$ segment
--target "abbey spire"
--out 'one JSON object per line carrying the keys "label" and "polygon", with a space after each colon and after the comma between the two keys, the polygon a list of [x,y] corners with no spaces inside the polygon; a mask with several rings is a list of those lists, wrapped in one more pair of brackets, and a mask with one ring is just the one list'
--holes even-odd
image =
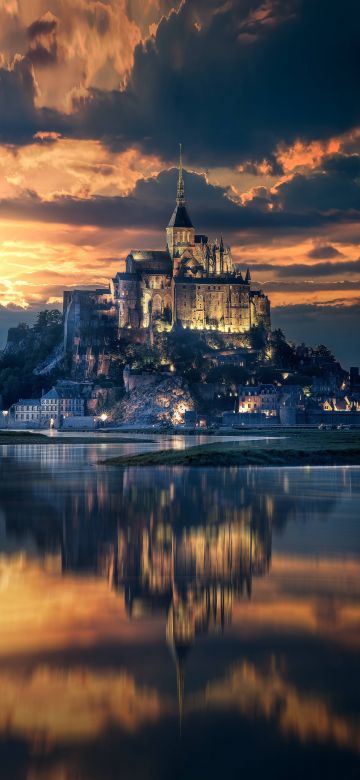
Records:
{"label": "abbey spire", "polygon": [[179,168],[178,179],[177,194],[176,201],[178,206],[185,206],[185,192],[183,176],[182,153],[182,145],[180,142],[179,147]]}
{"label": "abbey spire", "polygon": [[175,207],[166,230],[168,250],[172,259],[180,258],[186,249],[194,246],[195,235],[195,231],[188,213],[186,207],[182,157],[182,145],[180,144],[177,190]]}

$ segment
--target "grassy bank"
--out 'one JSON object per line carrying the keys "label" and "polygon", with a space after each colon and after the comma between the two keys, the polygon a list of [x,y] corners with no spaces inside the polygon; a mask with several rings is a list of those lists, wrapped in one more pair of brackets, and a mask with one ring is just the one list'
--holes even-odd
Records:
{"label": "grassy bank", "polygon": [[213,443],[190,447],[183,450],[164,450],[108,459],[102,462],[109,465],[128,466],[177,466],[245,466],[250,465],[257,466],[334,465],[360,465],[360,435],[358,431],[338,432],[309,431],[266,442],[262,440]]}

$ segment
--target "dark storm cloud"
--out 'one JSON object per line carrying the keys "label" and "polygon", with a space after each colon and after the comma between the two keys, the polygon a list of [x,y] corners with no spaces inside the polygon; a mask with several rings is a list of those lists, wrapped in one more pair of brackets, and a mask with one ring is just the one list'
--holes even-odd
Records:
{"label": "dark storm cloud", "polygon": [[308,278],[307,280],[297,281],[295,285],[293,280],[289,281],[279,281],[277,280],[269,282],[265,281],[260,284],[269,295],[272,292],[285,292],[294,293],[294,291],[306,293],[323,292],[331,292],[338,291],[340,299],[344,291],[353,291],[356,298],[360,295],[360,281],[346,280],[335,281],[333,282],[323,281],[315,282]]}
{"label": "dark storm cloud", "polygon": [[330,258],[341,256],[342,254],[341,252],[331,245],[327,244],[318,245],[308,252],[308,257],[314,259],[332,259]]}
{"label": "dark storm cloud", "polygon": [[32,65],[28,57],[14,63],[13,69],[0,68],[0,142],[14,144],[26,144],[30,142],[35,134],[39,129],[49,131],[56,130],[62,132],[68,127],[68,121],[66,117],[62,117],[56,112],[47,109],[35,110],[34,103],[36,92],[36,85]]}
{"label": "dark storm cloud", "polygon": [[26,54],[26,58],[34,65],[38,67],[44,67],[55,64],[58,60],[58,45],[56,37],[56,32],[58,24],[58,20],[55,17],[51,18],[41,18],[34,21],[27,29],[27,34],[31,44]]}
{"label": "dark storm cloud", "polygon": [[350,158],[338,155],[327,158],[323,167],[308,174],[296,174],[290,179],[279,185],[277,189],[277,195],[283,207],[289,211],[320,210],[324,212],[334,209],[347,210],[360,210],[360,156],[354,155]]}
{"label": "dark storm cloud", "polygon": [[[139,227],[157,230],[163,230],[169,220],[175,200],[177,174],[175,170],[162,172],[157,178],[139,181],[132,193],[126,197],[103,197],[99,196],[89,199],[79,199],[69,196],[59,197],[50,201],[42,201],[35,192],[28,191],[17,199],[0,201],[0,216],[11,218],[21,217],[23,219],[118,228],[124,227],[133,228]],[[229,191],[224,188],[207,184],[204,177],[196,174],[186,174],[186,186],[189,193],[189,211],[194,224],[199,232],[208,232],[213,236],[220,235],[220,232],[231,233],[251,229],[272,232],[280,231],[283,236],[289,231],[324,227],[329,224],[359,221],[360,212],[335,210],[329,215],[314,211],[303,213],[299,211],[281,210],[267,210],[251,201],[243,206],[228,199]]]}
{"label": "dark storm cloud", "polygon": [[4,68],[0,68],[0,140],[11,142],[14,139],[26,140],[38,129],[36,115],[34,108],[34,101],[36,88],[31,67],[28,61],[23,60],[16,63],[11,71]]}
{"label": "dark storm cloud", "polygon": [[54,32],[57,26],[57,20],[55,17],[51,19],[38,19],[33,22],[27,29],[27,33],[30,40],[42,35],[48,35]]}
{"label": "dark storm cloud", "polygon": [[323,166],[325,172],[338,175],[348,179],[357,179],[360,175],[360,155],[356,153],[349,155],[337,153],[339,154],[330,155],[325,158]]}
{"label": "dark storm cloud", "polygon": [[[360,122],[360,106],[357,75],[360,70],[360,48],[358,44],[360,4],[351,0],[340,3],[324,0],[270,0],[265,5],[262,0],[187,0],[180,9],[160,22],[155,38],[136,47],[134,66],[127,88],[123,91],[104,92],[93,90],[88,100],[82,101],[74,115],[66,118],[54,113],[48,115],[34,110],[32,93],[16,84],[18,110],[9,128],[7,97],[0,93],[0,137],[10,141],[12,128],[14,142],[23,142],[33,130],[58,130],[66,126],[68,133],[81,137],[101,138],[112,148],[123,149],[135,143],[148,152],[156,152],[168,160],[173,159],[177,142],[182,139],[189,161],[208,166],[258,160],[267,157],[276,165],[273,154],[278,142],[290,143],[299,138],[305,140],[322,139],[347,130]],[[35,45],[28,55],[38,64],[53,63],[56,57],[56,19],[38,19],[27,30]],[[32,123],[22,121],[21,107],[26,102]],[[134,19],[139,13],[138,2],[127,0]],[[163,1],[164,12],[168,11],[168,2]]]}
{"label": "dark storm cloud", "polygon": [[55,40],[47,47],[46,47],[40,43],[33,47],[31,47],[27,53],[27,57],[33,65],[37,65],[39,67],[44,67],[48,65],[52,65],[56,63],[58,58],[58,48]]}
{"label": "dark storm cloud", "polygon": [[[345,274],[355,274],[360,273],[360,259],[353,261],[350,260],[337,263],[323,262],[309,266],[305,264],[295,264],[290,266],[282,267],[278,274],[280,276],[294,277],[299,276],[311,278],[315,278]],[[359,281],[356,285],[360,288]]]}
{"label": "dark storm cloud", "polygon": [[288,338],[298,343],[303,342],[313,345],[324,343],[331,349],[346,369],[351,365],[360,363],[360,353],[358,348],[354,347],[353,339],[349,338],[349,334],[358,332],[358,324],[360,320],[360,301],[354,305],[316,305],[302,304],[272,308],[272,328],[281,327],[286,334]]}
{"label": "dark storm cloud", "polygon": [[[137,47],[131,79],[125,92],[93,93],[91,100],[79,111],[78,120],[90,133],[104,138],[111,147],[120,149],[137,139],[147,151],[156,151],[172,159],[176,142],[181,139],[184,143],[188,160],[202,164],[234,163],[241,160],[271,157],[278,142],[291,143],[299,137],[306,140],[326,138],[349,129],[360,121],[357,74],[360,69],[360,52],[357,33],[360,22],[360,5],[352,0],[340,4],[323,0],[286,1],[268,4],[274,11],[270,24],[256,18],[256,11],[265,6],[260,2],[217,3],[219,13],[208,14],[204,2],[183,3],[180,11],[160,23],[155,40]],[[249,42],[249,26],[252,18],[254,31]]]}
{"label": "dark storm cloud", "polygon": [[[308,279],[336,276],[340,277],[345,274],[360,274],[360,259],[352,261],[350,260],[336,263],[326,262],[322,262],[315,264],[301,264],[297,263],[290,265],[279,265],[271,263],[259,263],[249,264],[249,268],[252,273],[270,271],[280,278],[291,278],[304,277]],[[359,289],[360,294],[360,280],[354,283]]]}

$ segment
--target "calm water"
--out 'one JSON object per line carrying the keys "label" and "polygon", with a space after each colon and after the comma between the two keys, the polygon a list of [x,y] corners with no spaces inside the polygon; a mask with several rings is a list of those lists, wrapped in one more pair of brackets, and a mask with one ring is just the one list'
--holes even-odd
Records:
{"label": "calm water", "polygon": [[[53,445],[10,445],[0,448],[0,775],[2,780],[174,780],[237,778],[351,778],[359,778],[360,512],[360,468],[258,469],[118,469],[98,465],[99,459],[122,452],[149,449],[155,445]],[[156,446],[184,446],[184,439],[159,440]]]}

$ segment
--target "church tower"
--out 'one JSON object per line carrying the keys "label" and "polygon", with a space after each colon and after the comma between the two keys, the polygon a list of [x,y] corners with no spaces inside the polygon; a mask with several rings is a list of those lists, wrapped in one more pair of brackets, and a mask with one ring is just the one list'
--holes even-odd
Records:
{"label": "church tower", "polygon": [[195,244],[195,231],[188,213],[186,207],[182,160],[182,149],[180,143],[180,153],[176,205],[166,230],[168,251],[171,257],[174,261],[174,272],[179,264],[176,262],[187,248],[193,248]]}

